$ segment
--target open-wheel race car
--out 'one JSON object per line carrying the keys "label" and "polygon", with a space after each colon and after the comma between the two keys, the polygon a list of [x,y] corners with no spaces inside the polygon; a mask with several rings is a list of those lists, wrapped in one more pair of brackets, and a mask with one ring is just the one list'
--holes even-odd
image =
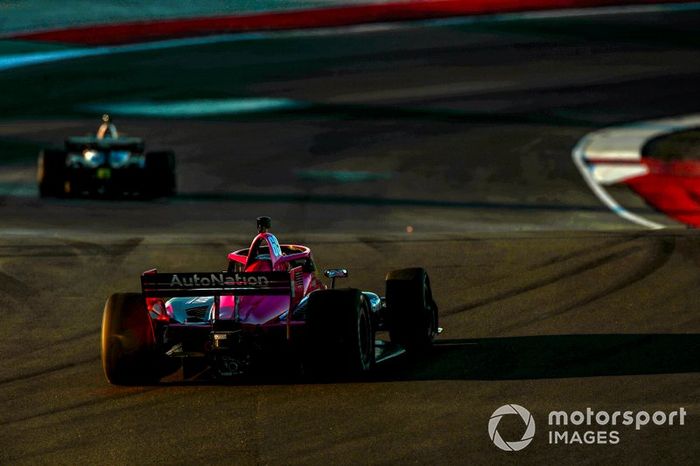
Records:
{"label": "open-wheel race car", "polygon": [[66,140],[62,149],[43,149],[38,157],[37,176],[40,197],[68,197],[89,196],[112,197],[161,197],[174,195],[176,190],[175,171],[175,157],[172,151],[145,152],[145,142],[140,138],[121,136],[107,114],[95,135],[71,137]]}
{"label": "open-wheel race car", "polygon": [[[114,293],[105,304],[102,327],[102,363],[108,381],[114,384],[150,384],[178,371],[182,366],[184,378],[207,374],[215,378],[248,374],[282,365],[285,373],[320,376],[348,375],[354,376],[371,371],[376,364],[407,352],[419,353],[429,348],[438,332],[438,308],[432,296],[428,275],[423,268],[409,268],[389,272],[386,277],[386,297],[352,288],[335,288],[336,279],[348,276],[346,269],[329,269],[324,274],[332,281],[329,288],[319,280],[310,249],[302,245],[280,244],[270,231],[269,217],[259,217],[258,233],[248,248],[235,251],[228,255],[228,267],[226,271],[187,273],[159,273],[155,270],[145,271],[141,277],[142,293]],[[388,331],[388,341],[375,339],[379,331]]]}

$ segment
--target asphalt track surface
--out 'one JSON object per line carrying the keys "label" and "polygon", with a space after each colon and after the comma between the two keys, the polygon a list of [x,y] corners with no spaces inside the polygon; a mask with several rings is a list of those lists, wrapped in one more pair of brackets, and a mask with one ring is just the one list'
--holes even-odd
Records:
{"label": "asphalt track surface", "polygon": [[[2,170],[0,277],[3,322],[0,328],[0,463],[166,463],[223,462],[238,464],[309,463],[694,463],[698,456],[700,318],[696,309],[700,255],[696,231],[639,232],[597,204],[570,161],[570,149],[587,131],[605,125],[698,111],[697,13],[601,17],[371,32],[253,44],[242,43],[83,60],[21,69],[0,74],[2,89],[13,89],[12,99],[2,99],[1,143],[18,151]],[[424,359],[399,361],[368,379],[317,384],[270,379],[222,385],[169,380],[156,387],[118,388],[105,383],[99,360],[99,330],[103,301],[113,291],[137,289],[139,272],[153,266],[167,271],[223,267],[225,253],[249,241],[255,215],[271,214],[279,240],[309,243],[321,267],[344,266],[352,271],[347,285],[381,292],[387,270],[421,264],[429,270],[445,331],[433,353]],[[171,147],[178,153],[180,197],[166,202],[41,201],[25,193],[32,184],[34,146],[59,143],[65,135],[93,130],[82,104],[141,98],[151,92],[164,101],[261,95],[312,103],[300,110],[195,120],[123,118],[117,121],[125,132],[144,135],[151,147]],[[549,410],[581,410],[589,406],[598,410],[688,410],[686,426],[620,428],[620,445],[548,446],[546,420]],[[487,424],[492,411],[506,403],[522,404],[533,413],[539,428],[532,445],[517,453],[500,452],[488,439]],[[339,182],[329,174],[346,170],[378,172],[374,180]],[[524,427],[503,420],[502,433],[516,439]],[[126,62],[132,63],[129,73],[105,79]]]}

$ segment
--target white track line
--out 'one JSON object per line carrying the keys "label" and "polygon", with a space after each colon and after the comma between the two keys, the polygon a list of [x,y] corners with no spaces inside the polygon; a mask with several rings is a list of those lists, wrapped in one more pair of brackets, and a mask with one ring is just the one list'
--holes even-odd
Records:
{"label": "white track line", "polygon": [[585,181],[596,196],[612,211],[619,216],[633,223],[652,229],[662,229],[666,226],[644,218],[629,211],[616,202],[603,186],[615,183],[647,173],[647,169],[641,162],[641,152],[647,141],[662,135],[700,126],[700,114],[640,122],[617,127],[601,129],[587,135],[578,142],[571,153],[574,163],[581,173]]}

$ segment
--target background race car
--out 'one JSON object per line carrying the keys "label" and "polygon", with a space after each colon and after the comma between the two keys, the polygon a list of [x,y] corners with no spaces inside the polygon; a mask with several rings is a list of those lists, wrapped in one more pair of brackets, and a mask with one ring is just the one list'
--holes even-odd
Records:
{"label": "background race car", "polygon": [[151,197],[173,196],[176,190],[175,171],[175,157],[172,151],[144,152],[144,142],[141,138],[121,136],[107,114],[95,135],[68,138],[63,149],[45,149],[39,154],[37,175],[40,197],[63,197],[92,196],[119,197],[128,196]]}

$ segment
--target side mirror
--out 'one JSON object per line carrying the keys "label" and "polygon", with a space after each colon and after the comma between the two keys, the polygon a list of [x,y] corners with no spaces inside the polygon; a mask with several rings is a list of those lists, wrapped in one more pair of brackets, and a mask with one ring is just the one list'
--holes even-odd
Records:
{"label": "side mirror", "polygon": [[324,273],[325,277],[331,278],[331,289],[335,288],[335,282],[336,278],[345,278],[349,275],[347,269],[327,269]]}

